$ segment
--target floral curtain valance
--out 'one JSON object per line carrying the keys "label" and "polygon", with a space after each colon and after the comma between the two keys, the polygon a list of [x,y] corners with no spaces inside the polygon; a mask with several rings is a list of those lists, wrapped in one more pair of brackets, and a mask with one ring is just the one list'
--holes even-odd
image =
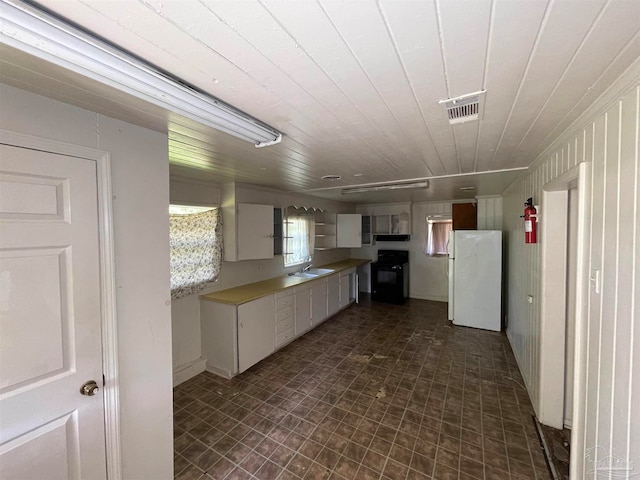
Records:
{"label": "floral curtain valance", "polygon": [[172,299],[176,299],[199,292],[210,282],[214,281],[218,278],[221,266],[223,242],[222,242],[220,210],[215,208],[206,212],[184,215],[170,215],[170,253],[171,293]]}

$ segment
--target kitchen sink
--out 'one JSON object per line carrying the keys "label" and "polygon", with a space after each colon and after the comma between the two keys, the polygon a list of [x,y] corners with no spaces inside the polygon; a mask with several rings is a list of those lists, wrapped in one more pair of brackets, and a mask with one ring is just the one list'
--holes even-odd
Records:
{"label": "kitchen sink", "polygon": [[315,276],[323,275],[327,274],[332,273],[335,271],[331,269],[315,268],[314,268],[307,270],[305,273],[311,274]]}
{"label": "kitchen sink", "polygon": [[291,275],[301,278],[315,278],[322,275],[333,273],[334,270],[331,269],[313,268],[302,272],[298,272]]}
{"label": "kitchen sink", "polygon": [[319,276],[319,274],[312,273],[308,272],[297,272],[290,275],[293,276],[303,278],[315,278]]}

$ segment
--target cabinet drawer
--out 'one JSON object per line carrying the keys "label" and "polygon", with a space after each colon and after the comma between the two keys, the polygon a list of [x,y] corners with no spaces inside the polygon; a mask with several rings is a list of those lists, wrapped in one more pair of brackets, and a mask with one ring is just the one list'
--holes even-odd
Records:
{"label": "cabinet drawer", "polygon": [[276,324],[276,333],[279,334],[284,332],[294,327],[294,320],[292,315],[288,317],[278,321]]}
{"label": "cabinet drawer", "polygon": [[294,332],[293,328],[290,329],[281,333],[278,333],[276,337],[276,347],[283,345],[293,340],[294,336]]}
{"label": "cabinet drawer", "polygon": [[278,322],[285,319],[293,317],[294,308],[292,303],[290,306],[286,306],[277,310],[276,313],[276,322]]}
{"label": "cabinet drawer", "polygon": [[276,310],[280,309],[284,307],[293,306],[294,300],[293,292],[288,292],[284,293],[276,293]]}

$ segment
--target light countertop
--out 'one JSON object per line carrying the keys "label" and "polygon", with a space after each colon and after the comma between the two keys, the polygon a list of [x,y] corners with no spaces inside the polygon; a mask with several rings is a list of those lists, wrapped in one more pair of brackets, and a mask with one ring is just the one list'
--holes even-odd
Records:
{"label": "light countertop", "polygon": [[369,259],[356,259],[354,258],[340,261],[325,265],[313,267],[332,270],[332,272],[312,278],[306,278],[286,275],[262,281],[252,283],[199,296],[204,300],[235,305],[239,305],[291,287],[318,280],[338,272],[363,265],[372,261]]}

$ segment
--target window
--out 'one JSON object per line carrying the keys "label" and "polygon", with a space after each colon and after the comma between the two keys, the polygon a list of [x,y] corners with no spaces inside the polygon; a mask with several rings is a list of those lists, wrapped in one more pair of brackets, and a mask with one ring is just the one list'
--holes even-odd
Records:
{"label": "window", "polygon": [[447,255],[448,253],[448,246],[449,234],[452,229],[452,222],[451,218],[443,217],[427,217],[427,240],[425,250],[425,254],[430,256]]}
{"label": "window", "polygon": [[171,297],[175,299],[200,292],[208,283],[216,280],[220,272],[222,257],[222,240],[220,214],[219,208],[170,205],[170,259]]}
{"label": "window", "polygon": [[314,249],[315,231],[315,222],[314,215],[306,212],[303,213],[296,210],[289,209],[285,224],[285,244],[284,261],[285,267],[312,261]]}

